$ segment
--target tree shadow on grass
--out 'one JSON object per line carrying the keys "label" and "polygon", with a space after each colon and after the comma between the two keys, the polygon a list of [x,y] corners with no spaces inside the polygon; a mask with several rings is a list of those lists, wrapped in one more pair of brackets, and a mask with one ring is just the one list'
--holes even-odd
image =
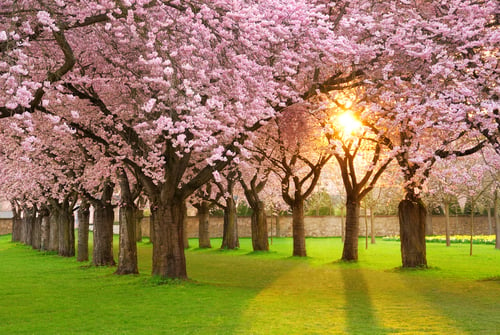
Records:
{"label": "tree shadow on grass", "polygon": [[[500,295],[500,287],[496,285],[500,279],[500,277],[489,278],[489,280],[461,280],[434,278],[422,278],[418,273],[412,274],[408,272],[401,276],[407,287],[417,293],[424,302],[429,306],[429,310],[433,313],[446,321],[446,326],[450,328],[455,333],[459,332],[475,334],[496,334],[500,328],[500,314],[496,311],[500,310],[500,302],[498,298]],[[442,320],[439,326],[444,328]],[[441,327],[437,331],[445,332]],[[446,332],[450,333],[449,329]]]}
{"label": "tree shadow on grass", "polygon": [[376,317],[376,311],[372,303],[367,283],[362,272],[356,264],[349,263],[348,265],[339,267],[343,283],[346,303],[345,309],[346,317],[346,333],[351,334],[388,334],[393,332],[389,329],[382,327]]}

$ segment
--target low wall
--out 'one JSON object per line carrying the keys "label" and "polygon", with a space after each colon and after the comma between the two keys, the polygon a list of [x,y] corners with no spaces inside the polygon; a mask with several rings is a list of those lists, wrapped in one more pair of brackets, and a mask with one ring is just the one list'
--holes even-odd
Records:
{"label": "low wall", "polygon": [[12,232],[12,220],[10,219],[0,219],[0,235],[3,235],[8,234]]}
{"label": "low wall", "polygon": [[[341,236],[341,218],[333,216],[307,216],[305,219],[305,228],[306,236],[316,237]],[[375,216],[374,227],[375,235],[382,236],[399,235],[399,228],[398,217],[394,216]],[[268,230],[270,235],[275,236],[288,237],[292,236],[292,216],[280,217],[277,223],[276,217],[268,217]],[[470,217],[451,217],[450,222],[450,234],[455,235],[465,235],[470,234]],[[491,230],[488,221],[488,217],[474,217],[474,235],[483,235],[494,234],[495,230],[494,220],[492,218]],[[433,216],[428,219],[428,235],[445,235],[445,217],[439,216]],[[222,237],[223,217],[211,217],[209,225],[209,233],[211,237]],[[250,217],[238,217],[238,232],[240,237],[247,237],[251,236],[250,223]],[[198,237],[198,217],[188,217],[187,227],[188,237]],[[149,218],[147,217],[142,220],[142,228],[144,236],[149,236]],[[365,235],[365,222],[364,217],[360,217],[360,235]],[[368,217],[368,231],[370,234],[370,220]]]}
{"label": "low wall", "polygon": [[[305,219],[305,227],[306,235],[314,237],[341,236],[341,218],[332,216],[307,216]],[[382,236],[399,235],[398,217],[394,216],[377,216],[375,219],[375,235]],[[268,217],[268,230],[270,235],[286,237],[292,236],[291,216],[286,217],[279,217],[278,223],[275,217]],[[471,217],[450,217],[450,233],[453,235],[466,235],[470,234],[470,227]],[[495,230],[494,220],[492,218],[491,228],[487,217],[481,216],[474,218],[474,235],[485,235],[494,234]],[[445,217],[439,216],[433,216],[428,219],[428,235],[445,235]],[[210,217],[209,232],[211,237],[222,237],[223,217]],[[251,236],[250,223],[250,217],[238,217],[238,231],[240,237],[247,237]],[[198,237],[198,217],[189,217],[187,230],[189,237]],[[0,219],[0,235],[11,233],[12,226],[11,219]],[[142,222],[143,236],[149,236],[149,217],[145,217]],[[365,235],[365,224],[364,217],[360,217],[360,235]],[[370,233],[370,223],[368,217],[368,232]]]}

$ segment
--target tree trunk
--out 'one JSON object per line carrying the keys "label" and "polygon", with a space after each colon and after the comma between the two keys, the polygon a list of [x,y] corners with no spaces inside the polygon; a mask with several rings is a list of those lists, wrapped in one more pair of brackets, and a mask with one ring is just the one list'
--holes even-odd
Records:
{"label": "tree trunk", "polygon": [[69,201],[65,200],[56,211],[57,211],[58,238],[58,255],[65,257],[71,257],[75,256],[74,229],[74,220],[73,215],[72,208],[70,208]]}
{"label": "tree trunk", "polygon": [[52,206],[52,210],[50,211],[49,224],[50,225],[49,232],[49,242],[48,249],[51,251],[58,251],[59,249],[59,236],[58,211],[54,208]]}
{"label": "tree trunk", "polygon": [[500,205],[500,198],[498,194],[497,190],[495,190],[494,195],[494,216],[495,224],[496,230],[495,228],[496,236],[496,242],[495,247],[496,249],[500,249],[500,215],[499,211]]}
{"label": "tree trunk", "polygon": [[98,201],[94,206],[94,218],[93,241],[93,257],[92,262],[94,266],[111,266],[116,265],[113,255],[113,234],[114,212],[112,205],[103,201]]}
{"label": "tree trunk", "polygon": [[276,220],[275,235],[277,237],[281,237],[281,230],[280,221],[280,217],[279,212],[276,216]]}
{"label": "tree trunk", "polygon": [[130,274],[139,274],[138,267],[136,237],[136,233],[135,211],[133,206],[124,206],[120,208],[120,219],[119,217],[120,225],[119,252],[118,266],[115,274],[121,275]]}
{"label": "tree trunk", "polygon": [[50,232],[50,214],[49,210],[45,205],[40,212],[41,218],[41,241],[40,250],[49,250]]}
{"label": "tree trunk", "polygon": [[232,196],[226,199],[226,206],[224,209],[224,215],[223,236],[223,240],[221,248],[224,249],[235,249],[240,247],[237,230],[237,223],[236,206]]}
{"label": "tree trunk", "polygon": [[25,209],[23,212],[22,224],[21,235],[21,242],[25,244],[26,245],[32,245],[32,234],[34,222],[34,210],[32,209]]}
{"label": "tree trunk", "polygon": [[21,214],[15,202],[12,202],[12,206],[11,204],[13,216],[12,221],[12,242],[19,242],[21,241],[22,231],[22,223]]}
{"label": "tree trunk", "polygon": [[182,206],[183,214],[183,240],[184,248],[187,249],[189,248],[189,242],[187,226],[187,218],[188,220],[187,211],[187,206],[185,200]]}
{"label": "tree trunk", "polygon": [[38,250],[40,250],[41,246],[41,242],[42,228],[41,230],[42,222],[42,218],[39,212],[35,215],[33,219],[32,240],[32,245],[33,249]]}
{"label": "tree trunk", "polygon": [[206,201],[201,201],[198,207],[199,232],[199,248],[211,248],[211,243],[209,235],[209,210],[210,204]]}
{"label": "tree trunk", "polygon": [[154,244],[154,239],[155,227],[155,223],[157,215],[156,213],[157,211],[157,206],[151,204],[150,206],[150,210],[149,227],[150,227],[149,234],[150,243]]}
{"label": "tree trunk", "polygon": [[492,222],[492,207],[491,209],[490,204],[488,204],[487,212],[488,222],[488,235],[492,235],[493,230],[492,227],[493,227]]}
{"label": "tree trunk", "polygon": [[119,213],[120,232],[119,237],[119,257],[118,266],[115,274],[121,275],[132,274],[138,274],[137,246],[136,243],[136,206],[133,200],[127,175],[125,171],[122,169],[118,171],[118,176],[120,185],[121,197]]}
{"label": "tree trunk", "polygon": [[152,275],[166,278],[187,279],[187,274],[183,238],[183,215],[182,204],[185,199],[177,199],[174,197],[172,201],[156,202],[152,212],[154,227]]}
{"label": "tree trunk", "polygon": [[345,225],[344,214],[344,210],[345,209],[341,208],[341,239],[342,243],[345,243]]}
{"label": "tree trunk", "polygon": [[144,210],[136,208],[135,209],[135,214],[136,230],[135,228],[136,234],[136,242],[142,242],[142,220],[144,217]]}
{"label": "tree trunk", "polygon": [[373,207],[371,208],[370,209],[370,222],[371,240],[371,244],[376,244],[375,224],[374,210]]}
{"label": "tree trunk", "polygon": [[364,210],[364,214],[365,232],[365,249],[368,249],[368,221],[367,208],[365,204]]}
{"label": "tree trunk", "polygon": [[474,255],[473,254],[473,244],[474,226],[474,215],[475,205],[475,201],[476,200],[472,199],[471,210],[471,215],[470,234],[470,256]]}
{"label": "tree trunk", "polygon": [[399,205],[398,210],[400,229],[401,244],[402,264],[403,268],[427,267],[425,236],[425,231],[426,217],[427,213],[424,205],[420,202],[409,200],[402,200]]}
{"label": "tree trunk", "polygon": [[450,211],[449,204],[448,202],[444,202],[443,207],[444,205],[445,219],[445,226],[446,242],[446,246],[449,247],[450,245]]}
{"label": "tree trunk", "polygon": [[426,216],[426,228],[425,226],[426,232],[425,230],[426,235],[433,235],[433,229],[432,214]]}
{"label": "tree trunk", "polygon": [[86,201],[82,201],[79,208],[78,213],[78,246],[77,261],[84,262],[89,260],[89,250],[88,246],[89,234],[90,209],[90,204]]}
{"label": "tree trunk", "polygon": [[261,201],[257,201],[257,203],[252,207],[253,211],[251,218],[252,247],[254,251],[269,251],[268,233],[267,224],[267,220],[264,203]]}
{"label": "tree trunk", "polygon": [[303,257],[307,257],[306,248],[305,236],[304,213],[304,202],[302,198],[296,196],[292,208],[292,224],[293,246],[293,256]]}
{"label": "tree trunk", "polygon": [[344,261],[358,261],[358,243],[359,227],[360,205],[360,201],[352,197],[347,197],[346,206],[345,236],[342,258],[340,258]]}

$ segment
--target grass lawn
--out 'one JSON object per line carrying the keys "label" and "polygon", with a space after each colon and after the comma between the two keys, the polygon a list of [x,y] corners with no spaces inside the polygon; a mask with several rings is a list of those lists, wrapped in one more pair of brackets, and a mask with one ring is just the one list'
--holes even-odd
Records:
{"label": "grass lawn", "polygon": [[[359,263],[349,264],[334,262],[341,256],[342,244],[339,238],[312,238],[307,240],[308,259],[291,258],[292,241],[288,238],[274,239],[269,253],[252,253],[250,239],[241,239],[241,249],[232,251],[189,249],[186,253],[190,282],[172,282],[161,286],[159,280],[150,277],[152,245],[147,243],[139,243],[141,276],[115,276],[113,268],[96,268],[54,255],[35,251],[28,247],[10,242],[11,236],[0,236],[0,334],[500,334],[500,251],[489,245],[474,245],[474,256],[469,256],[469,244],[454,244],[450,247],[430,242],[427,247],[430,270],[400,270],[399,242],[379,240],[367,250],[360,248]],[[212,246],[220,247],[220,239],[212,239]],[[197,245],[197,240],[191,239],[191,246]]]}

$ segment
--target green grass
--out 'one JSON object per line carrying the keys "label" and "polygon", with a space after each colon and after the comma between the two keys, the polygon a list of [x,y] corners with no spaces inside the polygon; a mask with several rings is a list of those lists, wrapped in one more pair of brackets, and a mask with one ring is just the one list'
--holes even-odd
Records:
{"label": "green grass", "polygon": [[[241,239],[241,249],[234,251],[190,248],[187,252],[189,282],[165,281],[150,277],[152,245],[147,243],[139,243],[141,276],[115,276],[113,268],[96,268],[51,254],[34,251],[28,247],[13,243],[8,236],[0,236],[0,334],[500,334],[500,252],[489,245],[474,245],[474,256],[469,256],[468,244],[453,244],[450,248],[440,244],[428,244],[429,270],[400,270],[399,242],[379,240],[367,250],[360,248],[358,263],[350,264],[337,262],[343,246],[338,238],[316,238],[307,240],[308,258],[291,258],[291,238],[274,239],[270,253],[252,253],[250,239]],[[212,246],[220,247],[220,239],[212,239]],[[197,240],[190,240],[191,245],[197,245]]]}

